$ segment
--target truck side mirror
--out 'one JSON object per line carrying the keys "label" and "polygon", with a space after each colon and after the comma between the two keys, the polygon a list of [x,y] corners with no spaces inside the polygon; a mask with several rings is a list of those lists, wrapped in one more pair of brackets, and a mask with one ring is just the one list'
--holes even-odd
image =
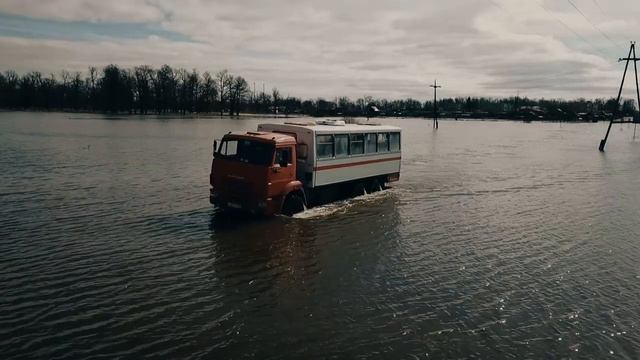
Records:
{"label": "truck side mirror", "polygon": [[298,144],[296,148],[297,148],[297,157],[302,159],[306,159],[308,150],[307,144]]}
{"label": "truck side mirror", "polygon": [[214,140],[213,147],[213,154],[215,157],[216,150],[217,152],[218,144],[217,140]]}

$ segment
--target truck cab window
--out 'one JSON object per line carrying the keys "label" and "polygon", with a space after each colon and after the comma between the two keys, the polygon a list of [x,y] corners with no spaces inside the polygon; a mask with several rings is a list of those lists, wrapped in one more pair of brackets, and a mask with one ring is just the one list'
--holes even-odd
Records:
{"label": "truck cab window", "polygon": [[274,164],[286,165],[290,165],[291,163],[291,148],[287,147],[285,148],[278,148],[277,147],[275,155]]}
{"label": "truck cab window", "polygon": [[219,151],[221,155],[228,156],[234,156],[237,154],[238,142],[237,140],[227,140],[222,142],[221,146]]}
{"label": "truck cab window", "polygon": [[274,153],[274,149],[273,145],[261,142],[253,141],[249,140],[223,139],[218,153],[221,159],[263,166],[267,166],[271,163]]}

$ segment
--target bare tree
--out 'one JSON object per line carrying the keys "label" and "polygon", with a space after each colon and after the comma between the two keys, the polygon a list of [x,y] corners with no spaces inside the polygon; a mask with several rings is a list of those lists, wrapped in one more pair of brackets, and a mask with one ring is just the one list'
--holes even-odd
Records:
{"label": "bare tree", "polygon": [[177,78],[178,96],[178,108],[180,112],[184,115],[188,106],[188,78],[189,74],[186,69],[181,68],[176,71]]}
{"label": "bare tree", "polygon": [[90,107],[93,112],[98,108],[97,97],[97,68],[92,66],[88,70],[88,76],[85,81],[86,81],[89,94],[88,93],[89,99]]}
{"label": "bare tree", "polygon": [[232,75],[226,69],[221,71],[216,74],[216,79],[218,84],[219,106],[220,115],[222,116],[225,108],[226,102],[228,101],[230,93],[231,83],[233,79]]}
{"label": "bare tree", "polygon": [[281,99],[280,97],[280,93],[278,89],[274,87],[272,90],[273,108],[273,113],[276,114],[278,113],[278,106]]}
{"label": "bare tree", "polygon": [[150,67],[146,65],[135,67],[134,71],[135,83],[136,91],[135,98],[137,102],[138,108],[140,114],[147,114],[148,110],[152,105],[152,83],[154,70]]}
{"label": "bare tree", "polygon": [[71,108],[75,110],[79,110],[82,106],[83,100],[83,95],[85,92],[83,88],[83,84],[82,77],[80,72],[75,72],[71,81],[70,90],[70,104]]}
{"label": "bare tree", "polygon": [[196,69],[193,69],[191,73],[187,76],[187,103],[189,111],[192,112],[197,111],[197,107],[198,99],[200,91],[199,89],[200,85],[200,78],[198,73]]}
{"label": "bare tree", "polygon": [[105,106],[105,110],[112,113],[117,113],[120,109],[120,93],[122,86],[122,80],[120,68],[116,65],[107,65],[103,70],[103,77],[101,83],[101,88],[102,96]]}
{"label": "bare tree", "polygon": [[245,101],[250,92],[249,86],[246,80],[242,76],[238,76],[233,78],[231,85],[230,98],[231,98],[230,105],[229,115],[233,115],[233,111],[235,110],[236,115],[239,115],[241,103]]}
{"label": "bare tree", "polygon": [[176,111],[176,97],[177,83],[174,70],[168,65],[163,65],[160,69],[156,71],[155,82],[154,86],[156,95],[156,107],[158,113],[165,113],[168,111]]}
{"label": "bare tree", "polygon": [[202,77],[202,83],[200,87],[199,103],[200,105],[199,107],[201,111],[203,111],[207,113],[212,111],[213,104],[215,103],[217,96],[217,90],[216,81],[214,80],[209,72],[205,72]]}
{"label": "bare tree", "polygon": [[62,109],[66,108],[67,104],[66,105],[66,100],[68,91],[69,83],[71,79],[71,75],[67,70],[63,70],[62,69],[61,74],[62,83],[60,84],[59,99]]}

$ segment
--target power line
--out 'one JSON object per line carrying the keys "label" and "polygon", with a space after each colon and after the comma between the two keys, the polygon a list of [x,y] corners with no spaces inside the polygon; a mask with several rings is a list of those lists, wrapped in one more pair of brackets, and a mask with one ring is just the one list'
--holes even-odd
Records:
{"label": "power line", "polygon": [[600,5],[597,0],[593,0],[594,3],[603,14],[606,14],[602,7]]}
{"label": "power line", "polygon": [[588,22],[604,37],[608,40],[613,44],[619,48],[623,49],[616,43],[605,33],[593,22],[574,4],[572,0],[567,0],[570,5]]}
{"label": "power line", "polygon": [[499,4],[492,0],[486,0],[496,7],[500,8],[501,10],[506,11],[506,9]]}
{"label": "power line", "polygon": [[577,32],[567,24],[561,19],[548,9],[538,0],[535,2],[551,16],[558,22],[577,37],[587,44],[592,47],[592,49],[598,52],[606,58],[609,57],[607,54],[602,51],[591,42]]}
{"label": "power line", "polygon": [[486,0],[489,2],[494,6],[497,8],[498,8],[510,16],[515,16],[515,14],[514,14],[505,7],[493,0]]}
{"label": "power line", "polygon": [[[565,22],[548,9],[544,5],[540,0],[536,0],[537,5],[539,6],[559,23],[578,38],[588,45],[596,52],[603,56],[604,58],[608,58],[611,56],[595,45],[590,41],[572,28]],[[493,0],[486,0],[494,6],[500,9],[511,16],[515,16],[504,7],[498,3]],[[615,42],[614,45],[619,46]]]}

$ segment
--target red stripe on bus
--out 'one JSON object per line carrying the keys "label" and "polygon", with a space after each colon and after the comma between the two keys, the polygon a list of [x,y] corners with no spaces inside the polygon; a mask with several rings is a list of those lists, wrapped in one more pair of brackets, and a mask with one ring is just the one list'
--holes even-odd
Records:
{"label": "red stripe on bus", "polygon": [[368,164],[384,162],[401,160],[401,157],[395,157],[393,158],[379,159],[348,163],[332,165],[320,166],[314,167],[313,171],[318,171],[334,169],[348,167],[364,165]]}

